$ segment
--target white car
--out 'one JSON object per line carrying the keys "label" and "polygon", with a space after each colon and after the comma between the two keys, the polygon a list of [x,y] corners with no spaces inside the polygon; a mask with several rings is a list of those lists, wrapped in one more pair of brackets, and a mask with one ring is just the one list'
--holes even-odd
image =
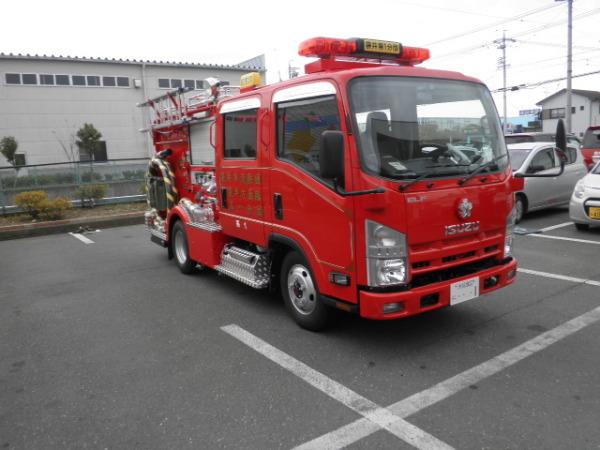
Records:
{"label": "white car", "polygon": [[600,225],[600,161],[590,170],[590,172],[580,180],[576,184],[570,201],[569,208],[570,219],[574,222],[578,230],[585,230],[589,229],[590,225]]}
{"label": "white car", "polygon": [[[515,203],[516,216],[514,220],[518,223],[525,213],[541,209],[567,205],[575,185],[579,179],[585,175],[586,170],[580,150],[568,144],[565,158],[564,172],[559,176],[551,176],[560,171],[560,157],[553,142],[523,142],[525,143],[511,144],[507,145],[511,165],[515,175],[525,175],[524,189],[516,194]],[[547,175],[543,178],[527,177],[527,175]]]}

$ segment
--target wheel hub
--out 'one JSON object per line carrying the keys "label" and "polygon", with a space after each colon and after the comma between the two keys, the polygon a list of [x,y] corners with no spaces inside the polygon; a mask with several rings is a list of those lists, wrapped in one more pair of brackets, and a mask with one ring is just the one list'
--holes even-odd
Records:
{"label": "wheel hub", "polygon": [[287,280],[288,291],[292,304],[296,310],[302,314],[307,315],[314,311],[316,304],[316,289],[313,281],[307,268],[299,264],[295,265],[289,270]]}

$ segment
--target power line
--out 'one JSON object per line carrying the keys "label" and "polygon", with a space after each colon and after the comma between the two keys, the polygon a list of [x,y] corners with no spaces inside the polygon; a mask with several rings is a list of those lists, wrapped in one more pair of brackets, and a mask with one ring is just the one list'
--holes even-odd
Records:
{"label": "power line", "polygon": [[[481,44],[458,49],[454,51],[444,54],[438,56],[432,55],[432,59],[440,59],[444,58],[458,54],[462,54],[476,50],[483,49],[493,44],[491,43],[484,43],[486,44]],[[553,22],[521,32],[512,35],[513,38],[533,33],[560,25],[565,24],[564,19],[559,21]],[[596,8],[585,12],[580,14],[573,17],[573,20],[575,20],[594,15],[600,12],[600,8]]]}
{"label": "power line", "polygon": [[[493,93],[503,92],[510,91],[515,91],[523,89],[531,89],[536,88],[542,85],[564,80],[568,77],[557,78],[538,82],[530,83],[526,83],[509,87],[504,88],[500,88],[490,91]],[[600,70],[593,71],[576,75],[572,75],[571,78],[583,77],[596,74],[600,74]]]}
{"label": "power line", "polygon": [[435,44],[445,42],[459,38],[468,35],[504,24],[531,15],[553,8],[561,5],[557,3],[543,7],[528,11],[512,17],[507,18],[497,22],[473,29],[454,35],[435,41],[434,41],[424,45],[428,46],[435,45]]}

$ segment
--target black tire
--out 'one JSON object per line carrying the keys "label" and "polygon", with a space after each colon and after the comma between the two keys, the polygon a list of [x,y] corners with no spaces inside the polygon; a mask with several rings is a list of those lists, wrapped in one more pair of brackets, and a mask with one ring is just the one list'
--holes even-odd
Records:
{"label": "black tire", "polygon": [[515,201],[515,223],[519,223],[522,219],[526,212],[527,208],[526,202],[523,196],[521,195],[517,195]]}
{"label": "black tire", "polygon": [[575,226],[577,230],[584,231],[588,231],[590,226],[588,225],[590,224],[575,223]]}
{"label": "black tire", "polygon": [[312,331],[320,331],[326,328],[329,322],[330,313],[329,309],[320,299],[318,287],[308,264],[305,260],[302,255],[297,252],[293,251],[286,255],[283,261],[280,276],[280,286],[283,299],[287,309],[299,326]]}
{"label": "black tire", "polygon": [[196,267],[196,262],[190,259],[189,254],[189,250],[187,237],[183,223],[181,221],[177,221],[173,227],[171,235],[171,246],[175,261],[181,272],[185,274],[189,274],[193,273]]}

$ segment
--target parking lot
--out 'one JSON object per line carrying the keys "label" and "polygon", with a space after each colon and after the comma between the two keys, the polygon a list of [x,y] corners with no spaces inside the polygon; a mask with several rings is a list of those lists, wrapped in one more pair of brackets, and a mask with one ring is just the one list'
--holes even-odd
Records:
{"label": "parking lot", "polygon": [[223,448],[329,448],[592,449],[600,449],[600,263],[600,229],[579,232],[569,223],[567,210],[557,209],[526,216],[520,227],[541,232],[516,237],[516,252],[521,270],[515,285],[457,306],[398,321],[376,322],[340,314],[328,332],[310,333],[295,325],[276,296],[252,289],[208,270],[184,277],[166,255],[166,251],[151,243],[142,225],[110,229],[86,235],[84,240],[68,234],[0,242],[0,449],[78,448],[140,449]]}

